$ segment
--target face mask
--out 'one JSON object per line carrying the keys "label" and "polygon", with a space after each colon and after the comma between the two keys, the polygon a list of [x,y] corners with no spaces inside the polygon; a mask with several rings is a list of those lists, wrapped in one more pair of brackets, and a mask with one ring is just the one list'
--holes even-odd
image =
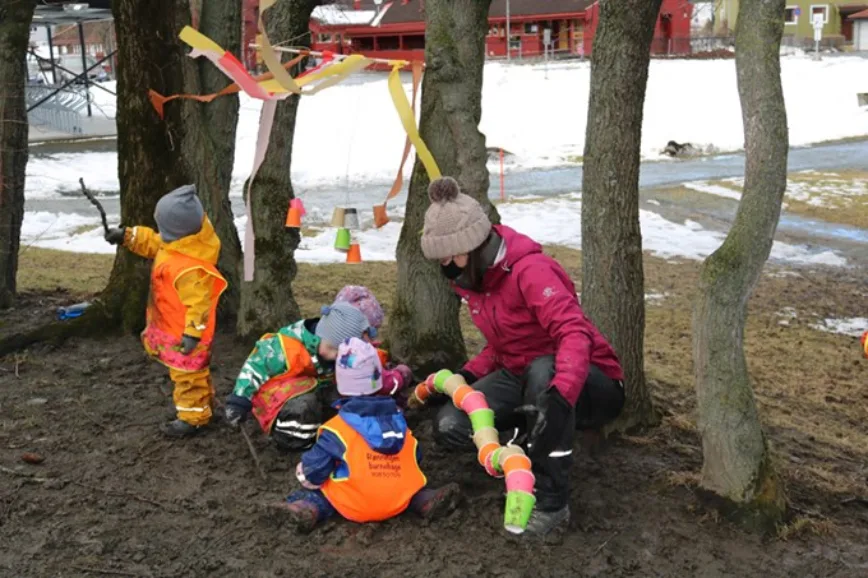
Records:
{"label": "face mask", "polygon": [[463,273],[464,269],[456,265],[454,261],[450,261],[449,265],[441,265],[441,271],[446,278],[452,280],[456,279]]}

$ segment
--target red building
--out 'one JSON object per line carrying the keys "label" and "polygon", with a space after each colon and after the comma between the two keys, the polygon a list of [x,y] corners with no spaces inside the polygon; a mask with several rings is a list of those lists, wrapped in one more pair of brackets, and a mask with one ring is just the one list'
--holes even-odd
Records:
{"label": "red building", "polygon": [[[379,3],[369,0],[344,0],[334,5],[317,8],[311,21],[314,48],[345,52],[359,52],[376,57],[406,59],[424,59],[424,0],[384,0]],[[504,57],[507,50],[507,4],[509,4],[510,54],[512,58],[539,57],[545,53],[545,41],[548,34],[551,54],[587,56],[590,52],[599,17],[598,0],[493,0],[489,13],[489,30],[486,44],[488,56]],[[663,0],[652,49],[653,54],[684,54],[690,52],[690,24],[694,6],[687,0]]]}
{"label": "red building", "polygon": [[[329,50],[339,53],[362,53],[374,57],[413,60],[424,60],[425,30],[424,16],[425,0],[339,0],[315,9],[310,22],[311,45],[314,50]],[[548,36],[552,56],[589,56],[599,18],[598,0],[493,0],[489,12],[489,30],[486,42],[487,54],[491,57],[505,57],[507,50],[507,4],[509,4],[510,54],[511,58],[535,58],[545,54],[545,42]],[[652,54],[686,54],[690,52],[690,29],[693,7],[689,0],[663,0],[652,46]],[[255,41],[258,0],[244,0],[245,45]],[[286,40],[274,38],[273,43]]]}

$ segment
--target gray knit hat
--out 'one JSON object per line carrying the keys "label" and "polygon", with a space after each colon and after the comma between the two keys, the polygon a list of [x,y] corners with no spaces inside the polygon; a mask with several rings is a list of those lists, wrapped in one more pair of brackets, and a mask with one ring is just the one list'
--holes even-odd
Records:
{"label": "gray knit hat", "polygon": [[424,256],[428,259],[443,259],[447,257],[469,253],[480,246],[489,235],[492,225],[486,213],[478,202],[471,197],[460,192],[458,183],[451,177],[443,177],[432,181],[427,190],[432,203],[426,212],[421,243]]}
{"label": "gray knit hat", "polygon": [[204,216],[204,209],[196,193],[196,185],[186,185],[176,189],[165,195],[157,203],[154,214],[161,238],[166,242],[172,242],[187,236],[198,233],[201,229]]}
{"label": "gray knit hat", "polygon": [[362,312],[348,303],[340,302],[323,309],[322,316],[317,324],[315,332],[318,337],[336,347],[345,341],[353,337],[361,338],[364,332],[368,330],[370,326],[368,320]]}

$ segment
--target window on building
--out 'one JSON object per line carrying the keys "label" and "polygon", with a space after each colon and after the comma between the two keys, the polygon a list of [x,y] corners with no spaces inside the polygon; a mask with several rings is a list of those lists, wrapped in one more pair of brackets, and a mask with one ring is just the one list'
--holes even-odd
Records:
{"label": "window on building", "polygon": [[787,6],[785,9],[785,24],[790,25],[794,25],[798,23],[798,6]]}
{"label": "window on building", "polygon": [[398,50],[400,47],[399,36],[383,36],[377,39],[378,50]]}
{"label": "window on building", "polygon": [[527,34],[533,34],[538,33],[539,28],[537,23],[532,23],[528,22],[530,23],[525,23],[524,28],[524,33]]}
{"label": "window on building", "polygon": [[403,40],[404,50],[417,50],[424,49],[425,45],[425,39],[424,35],[411,35],[407,36],[404,36]]}
{"label": "window on building", "polygon": [[500,27],[497,25],[493,25],[489,27],[488,36],[491,37],[496,37],[500,35]]}
{"label": "window on building", "polygon": [[811,19],[812,23],[817,15],[822,16],[823,20],[822,21],[825,25],[828,21],[829,6],[824,4],[824,5],[810,5]]}
{"label": "window on building", "polygon": [[373,50],[374,44],[373,37],[359,37],[353,39],[352,42],[354,48],[361,52]]}
{"label": "window on building", "polygon": [[320,33],[318,36],[318,41],[321,43],[328,43],[332,42],[332,35],[328,33]]}

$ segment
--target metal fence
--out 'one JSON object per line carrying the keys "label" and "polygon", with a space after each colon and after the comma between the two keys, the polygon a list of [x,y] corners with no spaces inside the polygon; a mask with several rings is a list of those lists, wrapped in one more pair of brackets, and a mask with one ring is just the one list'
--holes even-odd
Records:
{"label": "metal fence", "polygon": [[49,85],[41,85],[29,84],[26,88],[26,99],[28,110],[28,119],[31,125],[47,127],[59,132],[75,135],[83,134],[82,122],[83,116],[88,104],[89,93],[83,88],[76,88],[70,86],[58,91],[58,87]]}

